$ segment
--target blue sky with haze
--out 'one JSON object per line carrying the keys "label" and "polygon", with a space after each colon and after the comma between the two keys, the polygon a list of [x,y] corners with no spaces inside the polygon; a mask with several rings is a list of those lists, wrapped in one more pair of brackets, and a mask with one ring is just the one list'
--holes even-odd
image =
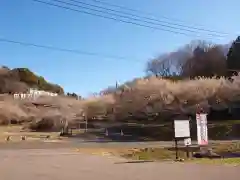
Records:
{"label": "blue sky with haze", "polygon": [[[86,96],[90,93],[97,92],[109,86],[114,85],[116,81],[122,83],[137,77],[143,76],[146,63],[148,60],[162,53],[172,51],[194,39],[207,39],[207,35],[202,35],[201,38],[187,36],[145,28],[123,23],[96,17],[48,6],[28,0],[0,0],[0,38],[4,38],[14,40],[59,47],[63,48],[74,49],[105,54],[128,57],[125,59],[109,59],[101,57],[83,55],[22,46],[0,42],[0,64],[8,66],[12,68],[17,67],[27,67],[38,74],[44,76],[47,80],[62,85],[66,91],[79,93],[81,95]],[[219,39],[216,36],[211,38],[212,42],[224,44],[236,38],[240,28],[239,19],[237,15],[240,5],[240,1],[234,0],[224,1],[210,0],[197,0],[193,1],[187,0],[170,0],[166,1],[160,0],[101,0],[108,2],[152,13],[160,20],[167,20],[160,17],[163,16],[182,20],[185,25],[201,24],[204,28],[230,33],[225,38]],[[86,3],[95,3],[90,0],[85,0]],[[139,15],[146,16],[144,13]]]}

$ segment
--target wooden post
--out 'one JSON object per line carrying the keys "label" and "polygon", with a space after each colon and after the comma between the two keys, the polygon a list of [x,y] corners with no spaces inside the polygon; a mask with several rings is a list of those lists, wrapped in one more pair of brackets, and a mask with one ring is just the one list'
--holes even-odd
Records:
{"label": "wooden post", "polygon": [[190,158],[189,147],[189,145],[187,145],[186,148],[186,155],[188,159]]}
{"label": "wooden post", "polygon": [[175,148],[176,156],[176,160],[180,159],[179,158],[178,153],[178,141],[176,137],[175,140]]}
{"label": "wooden post", "polygon": [[85,116],[85,132],[87,132],[88,128],[88,118],[89,117]]}
{"label": "wooden post", "polygon": [[81,122],[79,120],[79,133],[81,130]]}

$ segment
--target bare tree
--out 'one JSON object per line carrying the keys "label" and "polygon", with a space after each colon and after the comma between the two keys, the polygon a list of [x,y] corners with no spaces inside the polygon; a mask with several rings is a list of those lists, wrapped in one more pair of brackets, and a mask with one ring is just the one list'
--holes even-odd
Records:
{"label": "bare tree", "polygon": [[163,77],[167,76],[171,76],[175,72],[171,70],[175,68],[172,68],[172,62],[173,58],[172,58],[171,54],[164,54],[154,59],[150,60],[147,64],[147,66],[146,71],[148,75],[163,76]]}
{"label": "bare tree", "polygon": [[204,76],[208,77],[216,75],[221,75],[221,76],[225,74],[225,63],[226,59],[223,50],[221,46],[217,46],[210,42],[198,40],[195,40],[173,52],[161,55],[160,56],[149,61],[147,64],[146,72],[150,75],[161,76],[165,77],[170,76],[179,75],[177,76],[187,77]]}

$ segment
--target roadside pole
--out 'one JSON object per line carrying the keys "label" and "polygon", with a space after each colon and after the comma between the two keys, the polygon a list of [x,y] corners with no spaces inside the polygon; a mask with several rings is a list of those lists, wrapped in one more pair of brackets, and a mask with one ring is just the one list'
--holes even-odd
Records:
{"label": "roadside pole", "polygon": [[175,153],[176,159],[177,161],[179,158],[178,153],[179,155],[178,150],[178,140],[175,136],[175,151],[176,155]]}
{"label": "roadside pole", "polygon": [[86,114],[85,116],[85,132],[89,131],[88,130],[88,118]]}

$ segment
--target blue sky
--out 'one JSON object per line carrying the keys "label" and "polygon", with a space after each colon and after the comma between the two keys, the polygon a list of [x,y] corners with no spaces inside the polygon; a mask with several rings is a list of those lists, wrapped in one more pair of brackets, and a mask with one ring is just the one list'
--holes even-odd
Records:
{"label": "blue sky", "polygon": [[[47,80],[62,85],[66,91],[79,93],[81,95],[86,96],[90,93],[97,92],[109,86],[114,85],[116,81],[121,83],[143,75],[146,62],[150,59],[162,53],[171,51],[197,38],[139,27],[123,23],[82,14],[44,5],[28,0],[0,0],[0,38],[3,38],[71,49],[77,49],[85,51],[128,57],[123,60],[81,55],[64,52],[53,51],[10,44],[0,42],[0,64],[8,66],[12,68],[17,67],[27,67],[38,74],[44,76]],[[218,43],[227,43],[231,40],[235,39],[240,28],[238,12],[240,5],[240,1],[236,0],[222,1],[213,0],[209,1],[205,0],[170,0],[166,1],[162,0],[101,0],[108,2],[152,13],[156,17],[162,21],[161,16],[182,20],[185,25],[199,24],[206,28],[229,33],[230,35],[222,39],[212,38],[212,41]],[[91,3],[91,0],[85,0],[85,2]],[[201,39],[206,39],[206,36],[202,36]]]}

